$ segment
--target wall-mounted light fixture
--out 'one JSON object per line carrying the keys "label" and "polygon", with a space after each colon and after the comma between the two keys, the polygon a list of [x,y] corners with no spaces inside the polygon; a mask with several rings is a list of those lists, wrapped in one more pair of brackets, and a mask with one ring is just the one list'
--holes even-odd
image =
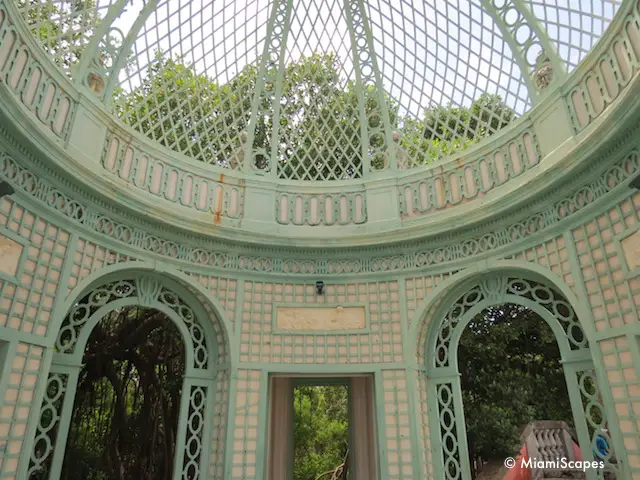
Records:
{"label": "wall-mounted light fixture", "polygon": [[323,295],[324,293],[325,286],[323,281],[316,281],[316,291],[318,295]]}
{"label": "wall-mounted light fixture", "polygon": [[0,182],[0,198],[6,195],[10,195],[14,193],[14,189],[13,188],[9,183],[5,182]]}

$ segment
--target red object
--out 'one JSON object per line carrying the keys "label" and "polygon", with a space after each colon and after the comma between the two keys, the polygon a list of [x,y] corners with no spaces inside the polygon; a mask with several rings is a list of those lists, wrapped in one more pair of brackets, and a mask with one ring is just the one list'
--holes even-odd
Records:
{"label": "red object", "polygon": [[574,441],[573,446],[574,456],[577,462],[578,461],[582,461],[583,459],[583,458],[581,454],[580,448]]}
{"label": "red object", "polygon": [[519,455],[517,455],[515,465],[513,468],[509,469],[508,473],[503,477],[503,480],[531,480],[531,472],[529,468],[523,467],[523,460],[528,458],[527,450],[526,445],[523,445],[520,451]]}
{"label": "red object", "polygon": [[[528,455],[526,445],[523,445],[518,456],[516,458],[515,466],[509,470],[502,480],[531,480],[531,471],[528,467],[523,467],[523,460],[528,459]],[[573,452],[576,461],[581,461],[583,460],[579,446],[573,441]]]}

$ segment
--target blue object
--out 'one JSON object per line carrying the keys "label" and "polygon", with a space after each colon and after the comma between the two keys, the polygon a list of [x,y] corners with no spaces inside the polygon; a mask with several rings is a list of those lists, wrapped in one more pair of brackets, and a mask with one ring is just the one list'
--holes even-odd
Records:
{"label": "blue object", "polygon": [[599,435],[596,440],[596,450],[594,450],[594,455],[598,458],[604,460],[606,456],[607,456],[609,452],[609,448],[608,444],[606,440],[603,436]]}

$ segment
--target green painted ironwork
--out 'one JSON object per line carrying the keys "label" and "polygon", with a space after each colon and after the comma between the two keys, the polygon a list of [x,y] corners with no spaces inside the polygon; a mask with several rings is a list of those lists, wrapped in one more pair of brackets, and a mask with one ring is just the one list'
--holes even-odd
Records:
{"label": "green painted ironwork", "polygon": [[[198,160],[250,173],[269,170],[279,178],[297,180],[336,180],[361,177],[370,169],[403,169],[422,165],[426,159],[447,156],[467,147],[468,138],[482,138],[496,131],[485,119],[503,115],[488,104],[469,118],[452,119],[458,126],[427,127],[429,137],[437,140],[432,146],[418,140],[409,132],[424,108],[446,104],[465,106],[483,92],[449,66],[454,58],[486,91],[504,96],[507,105],[521,115],[540,94],[534,80],[537,56],[543,49],[549,57],[554,79],[563,79],[564,63],[555,52],[557,46],[584,54],[583,33],[594,43],[610,19],[619,6],[615,0],[593,1],[590,9],[576,10],[558,5],[541,7],[536,2],[473,2],[445,7],[460,21],[444,20],[433,4],[413,5],[403,2],[392,10],[381,0],[366,3],[312,0],[273,2],[260,5],[254,0],[233,7],[211,6],[212,18],[195,22],[194,8],[187,0],[150,2],[105,1],[77,5],[67,0],[57,0],[48,6],[23,1],[18,8],[38,40],[63,70],[72,73],[75,82],[89,87],[129,125],[165,146]],[[312,53],[337,54],[342,82],[354,81],[358,97],[358,134],[352,137],[337,129],[326,138],[302,138],[298,147],[288,144],[284,124],[294,125],[301,119],[286,116],[285,69],[300,56]],[[426,74],[415,63],[398,61],[407,47],[399,43],[392,52],[381,41],[394,28],[419,50],[426,47]],[[584,25],[572,25],[568,40],[558,34],[560,17],[580,15]],[[241,25],[247,32],[245,44],[239,51],[231,49],[229,37]],[[316,142],[323,161],[294,151],[306,141]],[[183,72],[173,79],[161,79],[167,61],[185,65]],[[448,44],[458,38],[470,38],[474,51],[459,52]],[[212,98],[198,104],[185,101],[185,95],[196,92]],[[395,116],[406,120],[391,119],[388,97],[398,101]],[[223,39],[220,45],[208,48],[209,34]],[[250,106],[239,106],[239,95],[254,98]],[[209,92],[205,83],[234,86]],[[143,94],[145,99],[126,100],[128,92]],[[191,32],[178,19],[191,16]],[[147,101],[143,114],[130,112]],[[268,117],[286,119],[286,123],[263,121]],[[174,116],[170,129],[161,117]],[[190,83],[194,75],[201,75],[195,88]],[[499,55],[501,64],[484,60]],[[52,21],[48,21],[46,8],[52,9]],[[410,53],[409,60],[425,61]],[[407,27],[398,19],[411,19]],[[180,124],[185,133],[175,132]],[[325,133],[334,128],[326,124]],[[256,70],[249,75],[248,65]],[[566,60],[574,67],[574,58]],[[316,121],[331,122],[326,117]]]}
{"label": "green painted ironwork", "polygon": [[[460,381],[457,365],[457,345],[464,329],[470,320],[488,307],[506,303],[514,303],[527,307],[545,320],[556,336],[566,377],[568,391],[571,398],[575,424],[582,455],[585,460],[594,461],[593,453],[597,435],[605,435],[611,446],[611,439],[600,431],[615,413],[604,407],[598,384],[604,381],[596,378],[587,336],[570,304],[566,298],[549,286],[520,277],[501,275],[491,275],[473,284],[458,288],[457,292],[465,292],[454,301],[438,305],[438,313],[434,314],[424,356],[426,360],[427,394],[431,408],[430,431],[436,433],[433,456],[437,459],[441,477],[449,480],[470,478],[469,459],[466,452],[467,444]],[[619,454],[616,464],[610,462],[616,453],[612,447],[610,452],[605,458],[605,470],[616,472],[627,463]],[[590,479],[602,478],[602,473],[592,469],[586,473]]]}
{"label": "green painted ironwork", "polygon": [[160,278],[148,275],[138,275],[133,277],[94,285],[93,289],[79,295],[61,325],[56,337],[53,361],[47,382],[38,426],[36,431],[28,474],[30,478],[58,478],[63,464],[64,450],[84,348],[93,327],[111,311],[129,305],[139,305],[156,309],[168,316],[176,325],[185,342],[186,366],[182,388],[181,411],[176,448],[176,458],[174,478],[187,479],[203,478],[200,472],[208,470],[209,452],[204,448],[207,440],[211,442],[211,422],[207,422],[222,405],[217,406],[208,398],[209,392],[215,391],[215,381],[221,356],[217,348],[217,335],[205,319],[199,316],[197,308],[190,305]]}
{"label": "green painted ironwork", "polygon": [[[114,220],[111,216],[79,203],[17,164],[14,159],[6,155],[1,156],[0,171],[17,188],[34,196],[63,216],[123,245],[188,263],[226,270],[294,275],[320,274],[325,275],[339,275],[345,273],[377,273],[407,271],[469,259],[482,254],[489,254],[514,242],[523,241],[554,228],[562,222],[581,212],[599,199],[621,187],[625,188],[628,181],[640,171],[640,158],[635,151],[600,173],[596,180],[573,191],[568,196],[563,192],[562,198],[517,222],[496,230],[489,228],[485,233],[461,240],[458,245],[444,245],[433,248],[412,246],[407,249],[392,249],[384,255],[374,249],[368,254],[362,250],[357,258],[338,253],[332,258],[314,259],[312,250],[308,256],[291,250],[291,256],[284,254],[280,257],[264,253],[258,255],[249,253],[237,254],[232,250],[207,248],[208,239],[189,245],[189,239],[171,239],[150,233],[151,228],[144,228]],[[532,205],[527,205],[525,213],[531,210]],[[544,199],[539,203],[548,205],[548,200]],[[595,169],[599,166],[594,163],[590,167]]]}
{"label": "green painted ironwork", "polygon": [[[566,4],[536,0],[445,2],[303,0],[219,2],[164,0],[141,2],[51,0],[52,16],[43,2],[0,0],[0,175],[16,192],[0,199],[0,238],[18,260],[0,264],[0,478],[26,478],[37,469],[55,478],[61,467],[82,349],[92,324],[117,303],[87,305],[78,300],[117,281],[145,292],[123,290],[122,302],[137,301],[163,309],[179,325],[192,356],[185,379],[175,478],[245,479],[266,477],[269,375],[374,374],[378,454],[381,479],[469,478],[462,407],[455,361],[457,336],[471,315],[498,301],[520,302],[545,318],[558,336],[581,449],[590,456],[596,432],[607,422],[621,480],[640,473],[640,428],[637,423],[640,353],[638,263],[634,254],[640,220],[640,195],[628,185],[638,174],[640,19],[637,2],[604,0]],[[318,120],[322,137],[296,130],[295,115],[286,113],[292,82],[286,68],[315,52],[335,56],[341,91],[352,87],[351,107],[335,104],[335,116],[352,122],[334,129],[331,115]],[[276,305],[313,307],[355,305],[366,306],[367,329],[348,331],[280,331],[274,325]],[[408,135],[426,107],[468,106],[484,92],[497,93],[519,118],[485,130],[475,121],[499,115],[489,103],[473,119],[457,113],[449,126],[425,128],[436,143],[423,144]],[[290,163],[293,133],[324,148],[322,162],[307,151],[299,164]],[[314,292],[317,279],[326,282],[325,296]],[[261,168],[250,167],[258,153]],[[314,102],[302,94],[305,109]]]}

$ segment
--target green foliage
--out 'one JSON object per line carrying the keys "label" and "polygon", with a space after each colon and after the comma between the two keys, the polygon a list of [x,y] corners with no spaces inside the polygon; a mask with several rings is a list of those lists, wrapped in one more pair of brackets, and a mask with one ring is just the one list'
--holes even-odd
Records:
{"label": "green foliage", "polygon": [[[285,177],[312,179],[360,177],[362,173],[361,121],[357,88],[355,82],[343,80],[339,73],[340,66],[337,57],[332,54],[323,55],[315,54],[287,65],[284,72],[279,138],[279,160]],[[377,93],[374,88],[368,88],[363,91],[365,110],[370,126],[378,129],[382,128],[381,110]],[[375,135],[367,149],[379,149],[383,146],[384,138]]]}
{"label": "green foliage", "polygon": [[[271,145],[275,112],[269,97],[275,94],[276,85],[266,84],[267,95],[259,106],[253,148],[257,152],[256,165],[259,169],[267,168],[273,147],[282,177],[308,180],[319,179],[343,179],[363,176],[363,155],[371,156],[373,169],[384,169],[388,148],[384,134],[383,110],[388,112],[390,125],[399,135],[399,146],[406,152],[413,163],[425,164],[451,153],[462,150],[504,127],[515,118],[515,112],[504,104],[500,96],[484,94],[468,107],[438,106],[425,109],[422,119],[399,115],[399,103],[386,94],[382,95],[384,106],[375,87],[369,86],[359,91],[355,82],[341,77],[339,61],[334,54],[315,54],[286,65],[284,70],[278,121],[278,146]],[[242,142],[241,132],[246,132],[251,116],[253,96],[259,72],[255,65],[248,65],[228,83],[220,85],[203,74],[198,74],[178,58],[169,60],[159,52],[139,87],[130,93],[118,90],[115,103],[116,112],[124,121],[151,138],[168,147],[206,162],[226,166]],[[363,97],[369,137],[362,145],[359,95]],[[276,72],[267,72],[270,79]]]}
{"label": "green foliage", "polygon": [[479,456],[485,459],[504,458],[519,450],[520,428],[534,420],[562,420],[571,425],[573,421],[565,379],[555,336],[547,324],[538,315],[523,307],[511,303],[487,309],[472,320],[460,339],[458,354],[458,364],[460,372],[468,440],[472,456]]}
{"label": "green foliage", "polygon": [[185,357],[181,335],[173,324],[165,315],[153,310],[135,307],[127,307],[110,313],[94,328],[87,344],[79,377],[61,478],[70,480],[79,478],[92,480],[152,478],[156,480],[169,479],[172,475]]}
{"label": "green foliage", "polygon": [[422,119],[406,118],[403,123],[401,145],[407,151],[409,156],[416,164],[428,164],[445,155],[464,150],[487,136],[495,133],[506,126],[514,120],[516,116],[515,112],[504,103],[500,96],[484,93],[468,107],[442,106],[434,106],[425,110]]}
{"label": "green foliage", "polygon": [[294,392],[294,480],[315,480],[320,474],[335,469],[343,462],[348,446],[348,395],[346,386],[298,386]]}
{"label": "green foliage", "polygon": [[24,19],[36,37],[58,66],[68,71],[70,67],[78,63],[81,55],[98,27],[100,20],[96,7],[96,0],[76,0],[72,2],[65,2],[49,0],[17,0],[18,9],[22,12]]}
{"label": "green foliage", "polygon": [[[278,85],[268,84],[256,118],[252,148],[256,153],[253,165],[261,171],[275,167],[269,163],[272,157],[278,162],[280,177],[304,180],[349,179],[363,176],[364,156],[370,157],[373,170],[389,167],[390,149],[396,149],[399,168],[429,163],[446,155],[463,150],[510,123],[517,115],[496,95],[483,94],[468,107],[434,106],[425,109],[421,118],[399,114],[399,103],[384,92],[381,96],[374,86],[365,86],[360,92],[353,80],[347,80],[335,54],[315,54],[287,64],[284,71],[278,119],[271,99]],[[171,59],[158,51],[140,85],[129,93],[119,88],[115,93],[114,109],[124,122],[164,146],[204,162],[236,168],[242,163],[259,71],[257,65],[248,65],[228,83],[220,84],[204,74],[199,74],[179,57]],[[27,23],[57,64],[66,71],[78,62],[101,20],[96,8],[96,0],[78,0],[68,3],[51,0],[18,0],[18,5]],[[383,113],[386,109],[389,116],[389,125],[398,136],[398,145],[388,145],[384,130]],[[279,128],[278,145],[271,145],[275,125]],[[363,117],[369,137],[362,139]],[[267,72],[266,78],[274,78],[277,71]],[[363,100],[364,112],[360,111],[360,95]]]}
{"label": "green foliage", "polygon": [[[249,67],[227,84],[219,86],[205,75],[197,74],[178,60],[165,59],[158,54],[141,86],[128,95],[121,90],[116,92],[115,112],[126,122],[160,144],[204,161],[224,165],[232,155],[241,131],[246,129],[250,116],[252,95],[257,75],[254,67]],[[265,143],[258,134],[258,143]]]}

